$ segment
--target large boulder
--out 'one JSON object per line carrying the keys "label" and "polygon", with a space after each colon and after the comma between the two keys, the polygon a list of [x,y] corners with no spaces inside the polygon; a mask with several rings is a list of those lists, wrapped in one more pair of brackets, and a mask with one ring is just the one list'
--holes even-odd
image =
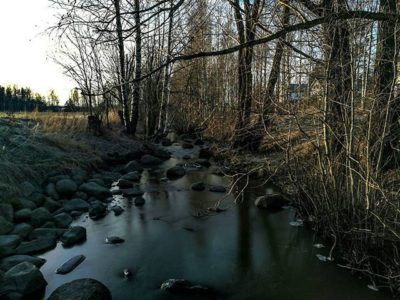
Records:
{"label": "large boulder", "polygon": [[288,201],[280,194],[266,194],[268,195],[261,196],[257,198],[256,199],[254,205],[260,208],[262,208],[276,210],[282,209],[282,207],[288,204]]}
{"label": "large boulder", "polygon": [[195,182],[197,183],[193,183],[191,186],[191,189],[195,191],[204,191],[205,189],[205,184],[202,182]]}
{"label": "large boulder", "polygon": [[70,179],[62,179],[56,182],[56,192],[63,196],[70,196],[74,194],[77,191],[78,187],[76,183],[72,180]]}
{"label": "large boulder", "polygon": [[0,235],[0,257],[9,255],[15,253],[15,250],[17,246],[21,243],[21,239],[20,236],[16,235]]}
{"label": "large boulder", "polygon": [[14,224],[8,221],[2,216],[0,216],[0,235],[2,235],[6,234],[10,232],[14,229]]}
{"label": "large boulder", "polygon": [[135,198],[134,203],[135,206],[143,206],[145,203],[145,199],[141,196],[139,196]]}
{"label": "large boulder", "polygon": [[8,270],[4,275],[3,281],[0,288],[0,295],[5,294],[13,293],[14,294],[19,294],[21,299],[26,299],[37,298],[32,295],[43,291],[47,285],[47,283],[42,274],[36,266],[28,262],[22,262]]}
{"label": "large boulder", "polygon": [[50,197],[55,200],[59,200],[60,197],[56,189],[56,185],[53,183],[49,183],[45,188],[45,193]]}
{"label": "large boulder", "polygon": [[143,170],[142,166],[135,160],[133,160],[129,162],[124,166],[123,171],[126,173],[138,171],[136,172],[142,172]]}
{"label": "large boulder", "polygon": [[103,218],[106,214],[107,212],[106,205],[99,201],[95,201],[91,203],[89,210],[89,217],[92,219],[97,220]]}
{"label": "large boulder", "polygon": [[30,235],[30,238],[33,239],[58,239],[65,231],[65,229],[53,228],[35,228]]}
{"label": "large boulder", "polygon": [[11,233],[11,234],[20,236],[22,239],[26,239],[34,229],[33,226],[27,223],[20,223],[16,225]]}
{"label": "large boulder", "polygon": [[33,202],[34,202],[37,207],[38,207],[42,206],[45,199],[45,195],[39,192],[35,192],[29,196],[28,199]]}
{"label": "large boulder", "polygon": [[77,198],[70,200],[63,205],[64,210],[68,212],[73,211],[81,211],[85,212],[89,210],[90,205],[84,200]]}
{"label": "large boulder", "polygon": [[93,279],[78,279],[62,285],[55,290],[48,299],[49,300],[108,300],[112,299],[111,293],[105,285],[98,281]]}
{"label": "large boulder", "polygon": [[60,228],[68,228],[70,224],[71,224],[73,220],[71,216],[68,214],[63,212],[63,213],[58,214],[54,216],[54,221],[57,227]]}
{"label": "large boulder", "polygon": [[43,208],[44,207],[49,210],[47,211],[53,212],[61,208],[61,204],[58,202],[52,199],[53,198],[46,197],[46,198],[43,204]]}
{"label": "large boulder", "polygon": [[75,226],[66,231],[61,237],[61,241],[64,246],[69,247],[82,242],[86,240],[86,229],[83,227],[79,226]]}
{"label": "large boulder", "polygon": [[169,180],[170,179],[177,179],[183,177],[186,173],[185,169],[182,167],[180,166],[176,166],[169,169],[168,169],[166,174]]}
{"label": "large boulder", "polygon": [[85,192],[88,196],[92,196],[100,199],[104,199],[111,195],[110,190],[94,182],[83,183],[79,188],[79,190]]}
{"label": "large boulder", "polygon": [[0,260],[0,270],[6,272],[12,268],[13,267],[23,262],[27,262],[32,264],[39,268],[47,261],[45,259],[27,255],[13,255],[4,258]]}
{"label": "large boulder", "polygon": [[132,188],[134,186],[133,182],[129,181],[130,180],[122,179],[123,178],[119,179],[117,183],[116,182],[116,186],[117,186],[121,189]]}
{"label": "large boulder", "polygon": [[14,212],[13,206],[11,204],[5,203],[0,203],[0,216],[5,217],[3,218],[9,222],[13,222]]}
{"label": "large boulder", "polygon": [[46,251],[50,250],[56,247],[57,243],[57,240],[53,239],[47,239],[41,238],[43,239],[38,239],[27,242],[23,242],[17,247],[16,252],[18,254],[31,254],[42,253]]}
{"label": "large boulder", "polygon": [[32,210],[36,208],[37,208],[37,206],[34,202],[29,200],[25,198],[22,198],[18,199],[14,204],[13,202],[14,209],[18,210],[21,209],[28,208]]}
{"label": "large boulder", "polygon": [[24,209],[19,210],[15,212],[14,217],[15,221],[18,222],[22,222],[29,221],[31,218],[32,214],[32,210],[28,208],[24,208]]}
{"label": "large boulder", "polygon": [[45,208],[43,206],[32,211],[30,222],[31,225],[35,227],[39,227],[45,223],[45,222],[50,221],[54,218],[53,217],[49,211]]}
{"label": "large boulder", "polygon": [[140,181],[141,177],[141,176],[140,172],[136,172],[138,171],[134,172],[131,172],[126,174],[121,177],[121,179],[129,181],[137,182]]}
{"label": "large boulder", "polygon": [[143,156],[140,161],[142,165],[147,166],[151,166],[160,164],[163,162],[160,159],[152,155],[147,154]]}

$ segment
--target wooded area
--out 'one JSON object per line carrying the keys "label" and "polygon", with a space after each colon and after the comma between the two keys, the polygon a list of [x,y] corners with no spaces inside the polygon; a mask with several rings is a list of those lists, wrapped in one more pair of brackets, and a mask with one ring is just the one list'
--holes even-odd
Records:
{"label": "wooded area", "polygon": [[84,100],[85,110],[98,117],[118,111],[127,135],[143,134],[149,137],[160,137],[172,130],[178,133],[200,133],[218,142],[230,144],[230,154],[249,150],[258,155],[281,153],[286,181],[296,188],[294,196],[301,215],[310,221],[311,226],[337,245],[347,262],[346,268],[363,273],[376,281],[383,281],[395,290],[400,286],[399,249],[400,235],[398,185],[400,181],[399,162],[400,139],[398,68],[399,41],[398,27],[400,20],[397,0],[190,0],[73,0],[50,0],[59,15],[59,23],[48,30],[60,41],[55,59],[75,82]]}

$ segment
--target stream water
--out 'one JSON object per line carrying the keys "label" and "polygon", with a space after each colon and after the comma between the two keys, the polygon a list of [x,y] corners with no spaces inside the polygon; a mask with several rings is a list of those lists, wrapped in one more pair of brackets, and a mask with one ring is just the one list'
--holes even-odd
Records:
{"label": "stream water", "polygon": [[[42,255],[47,261],[41,269],[48,283],[46,298],[61,284],[80,278],[94,278],[102,282],[110,289],[114,299],[195,299],[188,296],[180,296],[160,290],[161,283],[170,278],[183,278],[198,284],[212,287],[218,292],[217,299],[389,299],[388,295],[367,289],[369,282],[359,279],[332,263],[325,263],[318,260],[316,254],[327,254],[328,249],[316,249],[312,245],[319,242],[308,229],[289,226],[295,215],[292,209],[275,212],[257,209],[253,204],[255,197],[263,193],[267,187],[248,188],[244,194],[244,200],[234,204],[234,196],[205,191],[197,192],[190,189],[192,182],[203,181],[209,185],[229,185],[229,178],[213,175],[205,168],[190,171],[181,179],[164,182],[155,179],[145,170],[141,182],[146,203],[143,207],[136,207],[128,200],[116,195],[115,202],[124,208],[125,212],[117,217],[111,212],[103,219],[95,221],[83,216],[73,224],[86,226],[87,232],[87,242],[66,250],[59,244],[56,249]],[[181,158],[186,154],[195,156],[198,149],[185,150],[177,146],[168,147],[174,156],[159,167],[165,169],[185,161]],[[55,274],[55,270],[68,259],[79,254],[85,255],[87,259],[72,272],[66,275]],[[119,236],[125,239],[125,243],[118,245],[104,244],[105,236]],[[202,214],[217,203],[228,210],[221,213]],[[123,271],[126,267],[133,271],[133,276],[124,280]]]}

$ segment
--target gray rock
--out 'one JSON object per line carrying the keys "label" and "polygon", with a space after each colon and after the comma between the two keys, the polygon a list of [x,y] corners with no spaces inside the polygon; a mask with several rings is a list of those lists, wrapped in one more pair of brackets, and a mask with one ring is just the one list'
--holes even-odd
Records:
{"label": "gray rock", "polygon": [[183,177],[186,173],[185,169],[182,167],[180,166],[176,166],[169,169],[168,169],[166,174],[169,180],[170,179],[177,179]]}
{"label": "gray rock", "polygon": [[81,211],[71,211],[70,214],[72,218],[77,218],[83,214],[83,212]]}
{"label": "gray rock", "polygon": [[22,239],[26,239],[33,230],[34,229],[32,225],[25,223],[22,223],[15,225],[14,230],[10,233],[12,234],[19,235]]}
{"label": "gray rock", "polygon": [[4,258],[0,260],[0,270],[6,272],[12,268],[13,267],[23,262],[27,262],[32,264],[39,268],[45,264],[46,260],[44,259],[27,255],[12,255],[14,256],[9,256]]}
{"label": "gray rock", "polygon": [[14,210],[12,205],[7,203],[0,203],[0,216],[5,217],[3,218],[9,222],[13,222],[14,214]]}
{"label": "gray rock", "polygon": [[28,208],[32,210],[37,208],[37,205],[33,202],[25,198],[21,198],[15,203],[14,204],[14,209],[18,209],[17,210],[21,209]]}
{"label": "gray rock", "polygon": [[53,217],[49,211],[45,208],[43,206],[32,211],[31,218],[29,223],[33,226],[35,227],[39,227],[45,223],[45,222],[50,221],[54,218]]}
{"label": "gray rock", "polygon": [[153,154],[154,156],[163,160],[167,160],[172,157],[171,156],[170,152],[159,147],[154,149]]}
{"label": "gray rock", "polygon": [[86,229],[83,227],[79,226],[75,226],[66,231],[61,237],[61,241],[63,245],[64,246],[69,247],[82,242],[86,240]]}
{"label": "gray rock", "polygon": [[73,198],[79,198],[85,200],[89,199],[88,198],[88,196],[85,192],[79,191],[78,191],[74,194]]}
{"label": "gray rock", "polygon": [[12,293],[17,293],[21,295],[23,299],[29,299],[31,295],[40,291],[44,291],[44,290],[47,285],[47,283],[42,274],[36,266],[28,262],[22,262],[8,270],[4,275],[3,281],[1,289],[5,294]]}
{"label": "gray rock", "polygon": [[280,194],[266,194],[268,195],[261,196],[257,198],[256,199],[254,203],[256,207],[262,208],[276,210],[280,209],[284,206],[288,204],[288,201]]}
{"label": "gray rock", "polygon": [[69,212],[72,211],[81,211],[85,212],[89,210],[90,205],[85,201],[81,199],[77,198],[73,199],[72,199],[66,203],[65,203],[63,207],[65,211]]}
{"label": "gray rock", "polygon": [[16,222],[23,222],[31,220],[32,210],[28,208],[24,208],[26,209],[23,209],[16,211],[14,217]]}
{"label": "gray rock", "polygon": [[131,188],[134,186],[133,182],[126,180],[121,178],[116,184],[120,189],[124,189]]}
{"label": "gray rock", "polygon": [[127,189],[120,190],[123,196],[128,197],[134,197],[143,195],[145,193],[138,187],[133,187],[135,188]]}
{"label": "gray rock", "polygon": [[0,235],[0,257],[6,256],[9,255],[16,253],[15,252],[16,247],[21,243],[21,238],[17,235]]}
{"label": "gray rock", "polygon": [[42,206],[45,199],[45,197],[42,193],[36,192],[35,192],[29,196],[28,199],[29,200],[35,203],[36,206],[38,207]]}
{"label": "gray rock", "polygon": [[49,210],[47,211],[53,212],[61,208],[61,204],[58,202],[48,197],[47,196],[43,204],[43,208],[44,207]]}
{"label": "gray rock", "polygon": [[108,197],[111,194],[109,190],[106,188],[94,182],[87,182],[89,183],[85,183],[80,186],[79,189],[84,192],[89,196],[93,196],[100,199],[104,199]]}
{"label": "gray rock", "polygon": [[199,159],[195,161],[195,163],[207,168],[211,166],[211,164],[208,159]]}
{"label": "gray rock", "polygon": [[195,182],[197,183],[193,183],[191,186],[191,189],[195,191],[204,191],[205,189],[205,184],[202,182]]}
{"label": "gray rock", "polygon": [[2,235],[10,233],[14,228],[14,227],[13,223],[10,222],[5,219],[4,217],[0,216],[0,235]]}
{"label": "gray rock", "polygon": [[60,267],[56,270],[57,275],[58,274],[62,274],[62,275],[70,273],[72,271],[80,264],[85,260],[85,256],[83,255],[78,255],[73,257],[66,262]]}
{"label": "gray rock", "polygon": [[34,240],[35,239],[58,239],[65,231],[65,229],[53,228],[35,228],[30,235],[30,238]]}
{"label": "gray rock", "polygon": [[53,176],[48,178],[48,182],[53,183],[55,183],[61,180],[67,179],[71,179],[70,176],[66,175],[55,175],[57,176]]}
{"label": "gray rock", "polygon": [[60,199],[60,197],[56,189],[56,185],[53,183],[49,183],[45,188],[45,193],[50,197],[53,199],[58,200]]}
{"label": "gray rock", "polygon": [[141,177],[141,176],[140,172],[136,172],[138,171],[134,172],[131,172],[126,174],[121,177],[121,179],[127,180],[130,181],[136,182],[140,181]]}
{"label": "gray rock", "polygon": [[88,182],[92,182],[97,184],[103,187],[106,185],[104,180],[101,178],[93,178],[89,180],[88,181]]}
{"label": "gray rock", "polygon": [[213,186],[211,187],[210,187],[209,191],[219,193],[226,193],[226,188],[222,186]]}
{"label": "gray rock", "polygon": [[79,279],[62,285],[55,290],[50,296],[47,300],[108,300],[112,299],[111,293],[105,285],[98,281],[93,279]]}
{"label": "gray rock", "polygon": [[139,196],[135,198],[134,203],[135,206],[143,206],[145,203],[145,199],[141,196]]}
{"label": "gray rock", "polygon": [[105,205],[99,201],[93,201],[95,202],[91,203],[89,210],[89,217],[92,219],[97,220],[104,217],[105,216],[107,211],[106,209],[106,205]]}
{"label": "gray rock", "polygon": [[42,225],[41,224],[41,228],[48,228],[55,229],[56,227],[55,223],[53,221],[49,221],[47,222]]}
{"label": "gray rock", "polygon": [[65,196],[70,196],[74,194],[77,191],[78,187],[76,183],[73,180],[69,179],[63,179],[56,182],[56,190],[60,195]]}
{"label": "gray rock", "polygon": [[63,213],[58,214],[54,216],[54,221],[57,227],[60,228],[68,228],[70,224],[71,224],[73,220],[71,216],[68,214],[63,212]]}
{"label": "gray rock", "polygon": [[142,155],[141,161],[140,161],[142,165],[146,166],[157,165],[162,163],[162,161],[158,158],[152,155],[147,154],[143,156]]}
{"label": "gray rock", "polygon": [[54,239],[38,239],[31,241],[27,242],[23,242],[17,247],[16,252],[18,254],[31,254],[42,253],[48,250],[52,249],[56,247],[57,241]]}
{"label": "gray rock", "polygon": [[125,240],[117,236],[110,236],[105,239],[105,242],[108,244],[120,244],[125,242]]}
{"label": "gray rock", "polygon": [[114,206],[110,209],[114,212],[115,216],[117,216],[121,215],[124,211],[124,209],[120,206]]}
{"label": "gray rock", "polygon": [[144,171],[143,170],[142,166],[136,161],[134,160],[132,160],[124,166],[123,170],[125,173],[136,172],[134,171],[140,172]]}
{"label": "gray rock", "polygon": [[36,191],[37,191],[37,188],[31,183],[27,181],[23,181],[19,186],[20,189],[23,195],[26,197],[30,196],[30,195]]}

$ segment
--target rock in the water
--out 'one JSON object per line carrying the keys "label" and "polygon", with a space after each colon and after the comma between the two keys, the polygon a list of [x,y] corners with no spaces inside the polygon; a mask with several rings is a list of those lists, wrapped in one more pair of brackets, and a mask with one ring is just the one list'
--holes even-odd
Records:
{"label": "rock in the water", "polygon": [[112,300],[111,294],[107,287],[100,282],[96,280],[92,279],[79,279],[62,285],[55,290],[50,296],[47,300],[108,300]]}
{"label": "rock in the water", "polygon": [[140,161],[141,161],[141,164],[145,166],[149,166],[161,164],[163,162],[160,159],[152,155],[147,154],[143,156]]}
{"label": "rock in the water", "polygon": [[46,262],[46,260],[41,258],[31,256],[27,255],[12,255],[14,256],[9,256],[4,258],[0,260],[0,270],[6,272],[12,268],[13,267],[23,262],[27,262],[32,264],[39,268]]}
{"label": "rock in the water", "polygon": [[199,159],[195,161],[195,163],[207,168],[211,166],[211,164],[208,159]]}
{"label": "rock in the water", "polygon": [[57,241],[54,239],[38,239],[31,241],[27,242],[23,242],[17,247],[16,252],[18,254],[31,254],[42,253],[48,250],[52,249],[56,247]]}
{"label": "rock in the water", "polygon": [[45,222],[50,221],[54,218],[53,217],[49,211],[45,208],[43,206],[32,211],[30,222],[31,225],[35,227],[39,227],[45,223]]}
{"label": "rock in the water", "polygon": [[202,159],[210,159],[213,155],[212,151],[208,148],[202,148],[201,150],[200,148],[199,154],[199,158]]}
{"label": "rock in the water", "polygon": [[131,172],[126,174],[121,177],[121,179],[122,179],[130,181],[136,182],[140,181],[141,176],[140,172],[136,172],[138,171],[134,172]]}
{"label": "rock in the water", "polygon": [[117,236],[109,236],[111,237],[106,237],[105,242],[108,244],[120,244],[125,242],[125,240]]}
{"label": "rock in the water", "polygon": [[69,212],[72,211],[81,211],[85,212],[89,210],[90,205],[85,201],[81,199],[77,198],[73,199],[72,199],[66,203],[65,203],[63,207],[65,211]]}
{"label": "rock in the water", "polygon": [[21,239],[20,236],[16,235],[0,235],[0,257],[7,256],[7,255],[14,254],[15,252],[16,247],[21,243]]}
{"label": "rock in the water", "polygon": [[28,208],[24,208],[24,209],[19,210],[15,212],[14,217],[15,221],[18,222],[23,222],[31,220],[32,210]]}
{"label": "rock in the water", "polygon": [[190,295],[203,294],[213,294],[213,290],[207,287],[199,285],[195,285],[190,282],[190,281],[183,279],[170,279],[162,283],[161,288],[162,290],[169,291],[175,293],[192,294]]}
{"label": "rock in the water", "polygon": [[20,183],[19,187],[24,196],[27,197],[34,193],[37,189],[33,184],[27,181]]}
{"label": "rock in the water", "polygon": [[193,144],[188,142],[184,142],[183,144],[182,142],[182,148],[185,149],[190,149],[194,148]]}
{"label": "rock in the water", "polygon": [[66,262],[60,267],[56,270],[57,275],[58,274],[62,274],[63,275],[71,272],[72,271],[80,264],[85,260],[85,256],[83,255],[78,255],[74,257],[73,257]]}
{"label": "rock in the water", "polygon": [[191,185],[191,189],[195,191],[201,191],[205,190],[205,184],[202,182],[195,182],[197,183],[194,183]]}
{"label": "rock in the water", "polygon": [[143,170],[142,166],[135,160],[133,160],[128,163],[127,163],[123,169],[124,172],[127,173],[138,171],[136,172],[142,172]]}
{"label": "rock in the water", "polygon": [[105,216],[107,211],[106,209],[106,205],[105,205],[99,201],[95,201],[91,203],[89,210],[89,217],[92,219],[97,220],[104,217]]}
{"label": "rock in the water", "polygon": [[53,212],[61,208],[61,204],[58,202],[48,197],[47,197],[44,202],[43,205],[49,212]]}
{"label": "rock in the water", "polygon": [[20,223],[16,225],[11,233],[11,234],[18,235],[23,239],[26,239],[34,229],[33,226],[27,223]]}
{"label": "rock in the water", "polygon": [[224,193],[226,192],[226,188],[222,186],[214,186],[210,187],[209,191],[219,193]]}
{"label": "rock in the water", "polygon": [[143,195],[144,193],[140,188],[136,187],[130,189],[126,189],[120,190],[123,196],[128,197],[134,197]]}
{"label": "rock in the water", "polygon": [[124,211],[124,209],[122,207],[118,206],[114,206],[110,209],[114,212],[115,216],[117,216],[121,215]]}
{"label": "rock in the water", "polygon": [[12,205],[7,203],[0,203],[0,216],[4,217],[5,220],[9,222],[13,222],[14,214],[14,210]]}
{"label": "rock in the water", "polygon": [[262,196],[258,197],[255,201],[255,206],[259,207],[260,208],[273,209],[277,210],[288,204],[288,201],[280,194],[269,194]]}
{"label": "rock in the water", "polygon": [[75,226],[66,231],[61,237],[61,241],[63,245],[64,246],[69,247],[82,242],[86,240],[86,229],[83,227],[79,226]]}
{"label": "rock in the water", "polygon": [[57,227],[60,228],[68,228],[70,224],[71,224],[73,220],[71,216],[69,214],[65,213],[61,213],[54,216],[54,221]]}
{"label": "rock in the water", "polygon": [[3,281],[0,288],[0,295],[5,294],[12,293],[16,293],[20,294],[22,299],[35,298],[31,295],[43,291],[47,285],[47,283],[42,274],[36,266],[28,262],[22,262],[8,270],[4,275]]}
{"label": "rock in the water", "polygon": [[205,142],[203,140],[199,139],[198,139],[193,143],[196,145],[200,146],[205,144]]}
{"label": "rock in the water", "polygon": [[168,179],[177,179],[183,177],[186,173],[185,169],[183,167],[179,166],[175,166],[167,170],[167,175]]}
{"label": "rock in the water", "polygon": [[145,199],[141,196],[139,196],[135,198],[134,203],[135,206],[143,206],[145,203]]}
{"label": "rock in the water", "polygon": [[111,195],[110,191],[106,188],[94,182],[87,182],[89,183],[85,183],[80,186],[79,189],[84,192],[89,196],[91,196],[95,197],[99,199],[104,199]]}
{"label": "rock in the water", "polygon": [[65,196],[70,196],[74,194],[77,191],[78,187],[77,185],[73,180],[69,179],[63,179],[56,182],[56,190],[58,194]]}
{"label": "rock in the water", "polygon": [[182,157],[184,160],[188,160],[191,159],[191,156],[187,154]]}
{"label": "rock in the water", "polygon": [[168,160],[171,156],[170,152],[167,151],[159,147],[158,147],[154,149],[153,154],[156,157],[163,160]]}
{"label": "rock in the water", "polygon": [[59,200],[60,197],[56,189],[56,185],[53,183],[49,183],[45,188],[45,193],[50,197],[55,200]]}
{"label": "rock in the water", "polygon": [[123,179],[121,178],[116,184],[120,189],[124,189],[131,188],[134,186],[133,182],[129,181],[130,180]]}
{"label": "rock in the water", "polygon": [[2,216],[0,216],[0,235],[6,234],[10,232],[14,229],[14,224],[8,221]]}

